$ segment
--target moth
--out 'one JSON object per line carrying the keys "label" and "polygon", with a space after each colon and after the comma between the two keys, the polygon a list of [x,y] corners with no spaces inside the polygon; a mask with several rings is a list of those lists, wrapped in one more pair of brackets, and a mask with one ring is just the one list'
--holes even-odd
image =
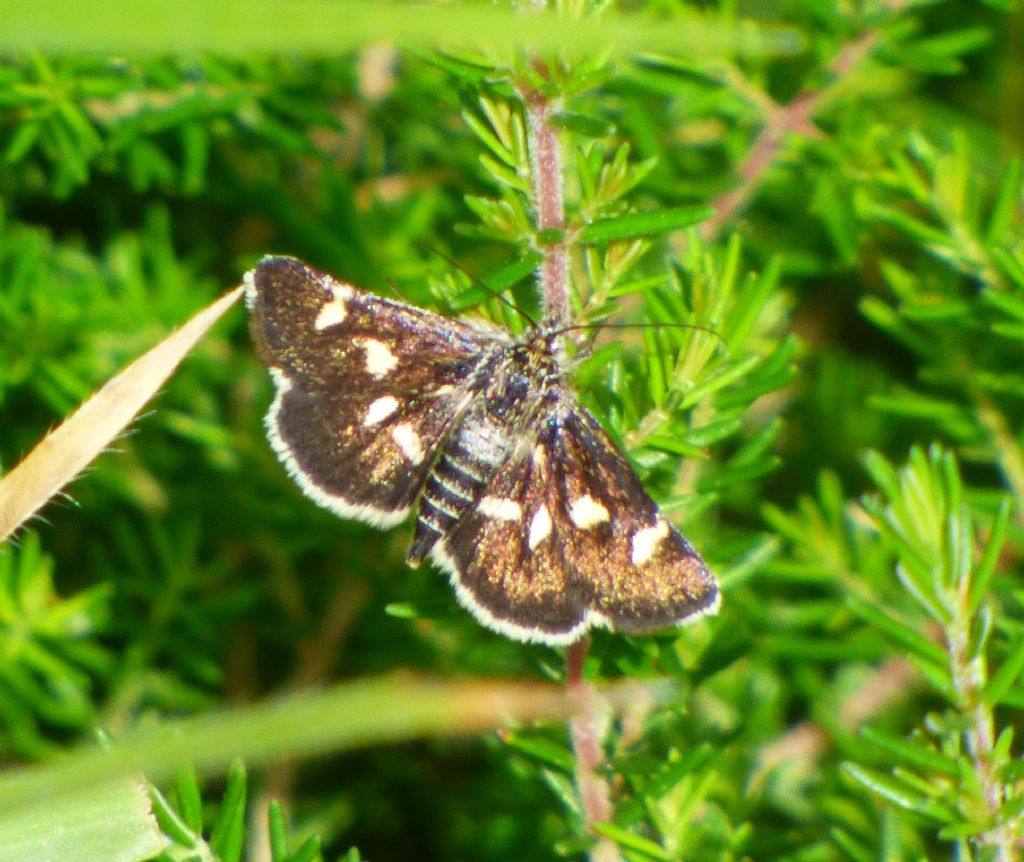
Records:
{"label": "moth", "polygon": [[277,391],[266,418],[270,442],[292,477],[311,499],[337,514],[383,528],[399,524],[415,509],[415,527],[407,561],[414,567],[428,557],[448,574],[459,602],[483,625],[516,640],[562,645],[578,640],[592,625],[632,634],[685,623],[718,610],[717,583],[699,554],[660,511],[617,446],[578,399],[570,379],[563,329],[533,324],[518,336],[486,322],[451,318],[359,290],[293,258],[268,255],[244,277],[252,334],[259,355],[268,366]]}

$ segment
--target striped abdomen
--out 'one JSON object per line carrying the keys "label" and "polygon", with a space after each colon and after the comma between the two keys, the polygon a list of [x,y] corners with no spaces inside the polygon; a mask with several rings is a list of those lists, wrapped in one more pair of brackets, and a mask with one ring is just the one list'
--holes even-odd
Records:
{"label": "striped abdomen", "polygon": [[438,540],[449,532],[467,508],[476,504],[497,467],[510,454],[510,441],[503,431],[484,417],[474,417],[464,422],[444,449],[427,478],[420,501],[413,542],[407,558],[410,564],[418,566]]}

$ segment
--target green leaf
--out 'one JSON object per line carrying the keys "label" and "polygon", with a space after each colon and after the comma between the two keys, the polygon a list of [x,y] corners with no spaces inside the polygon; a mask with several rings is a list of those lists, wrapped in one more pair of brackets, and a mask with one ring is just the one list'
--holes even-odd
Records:
{"label": "green leaf", "polygon": [[[735,351],[747,342],[769,299],[777,291],[782,265],[781,258],[773,257],[763,272],[757,275],[751,275],[748,281],[738,293],[738,299],[725,324],[722,334],[731,352]],[[737,256],[739,245],[737,240]],[[730,253],[734,246],[730,245]]]}
{"label": "green leaf", "polygon": [[488,287],[497,292],[501,292],[513,286],[532,274],[543,259],[542,255],[536,252],[529,252],[519,259],[515,260],[484,276],[482,280]]}
{"label": "green leaf", "polygon": [[560,770],[567,774],[573,774],[575,767],[575,760],[571,752],[567,750],[564,744],[558,744],[539,736],[513,733],[505,737],[505,743],[509,746]]}
{"label": "green leaf", "polygon": [[981,300],[984,304],[997,309],[1024,323],[1024,298],[985,287],[981,293]]}
{"label": "green leaf", "polygon": [[679,407],[685,409],[699,402],[739,380],[749,373],[761,363],[761,358],[757,356],[749,356],[744,359],[717,372],[705,378],[701,383],[689,390],[681,400]]}
{"label": "green leaf", "polygon": [[643,331],[642,336],[646,349],[644,354],[646,371],[646,380],[647,390],[654,405],[659,408],[663,405],[668,388],[667,383],[666,365],[669,360],[657,337],[657,333],[649,328]]}
{"label": "green leaf", "polygon": [[960,73],[963,68],[960,55],[972,52],[989,43],[993,37],[989,27],[976,26],[961,29],[922,38],[895,46],[901,65],[924,73],[953,75]]}
{"label": "green leaf", "polygon": [[538,245],[542,246],[548,246],[560,244],[565,241],[565,231],[560,228],[549,228],[537,232],[535,237]]}
{"label": "green leaf", "polygon": [[983,694],[985,702],[991,706],[998,705],[1006,693],[1015,683],[1024,669],[1024,636],[1018,636],[998,670],[985,687]]}
{"label": "green leaf", "polygon": [[241,760],[235,758],[229,767],[227,785],[221,805],[209,839],[209,846],[217,855],[221,862],[239,862],[244,845],[246,814],[247,782],[246,770]]}
{"label": "green leaf", "polygon": [[617,769],[625,775],[636,774],[646,779],[643,784],[643,792],[652,797],[659,798],[673,792],[687,776],[703,773],[709,763],[718,758],[718,753],[712,745],[704,744],[684,752],[672,751],[667,761],[653,764],[648,761],[643,763],[636,769],[631,769],[629,763],[616,761]]}
{"label": "green leaf", "polygon": [[1018,341],[1024,340],[1024,324],[996,323],[992,325],[992,332],[1003,337]]}
{"label": "green leaf", "polygon": [[480,163],[491,177],[496,181],[512,190],[523,193],[528,193],[529,188],[528,181],[515,170],[506,167],[486,154],[480,154],[479,159]]}
{"label": "green leaf", "polygon": [[847,831],[837,828],[833,828],[830,833],[833,840],[840,848],[844,852],[855,862],[877,862],[877,857],[874,852],[851,836]]}
{"label": "green leaf", "polygon": [[844,763],[842,768],[845,773],[867,789],[902,808],[943,823],[951,823],[956,821],[955,815],[938,802],[928,798],[898,779],[875,770],[850,763]]}
{"label": "green leaf", "polygon": [[937,422],[958,421],[965,419],[967,415],[963,405],[953,400],[927,396],[905,390],[892,393],[873,393],[868,400],[868,405],[873,409],[892,415],[918,419],[925,419]]}
{"label": "green leaf", "polygon": [[1000,247],[991,249],[990,254],[992,259],[1004,275],[1008,279],[1019,289],[1024,289],[1024,263],[1019,256]]}
{"label": "green leaf", "polygon": [[861,300],[860,305],[861,313],[877,326],[887,332],[894,338],[911,348],[914,352],[923,357],[933,358],[940,347],[926,336],[910,325],[889,305],[874,297],[868,297]]}
{"label": "green leaf", "polygon": [[578,818],[582,816],[577,792],[572,779],[562,771],[557,771],[550,769],[542,769],[540,775],[543,781],[551,790],[555,797],[571,815]]}
{"label": "green leaf", "polygon": [[64,787],[43,805],[33,806],[29,811],[22,808],[0,809],[0,862],[25,862],[29,860],[60,860],[64,862],[138,862],[152,858],[161,852],[165,843],[152,812],[150,800],[141,782],[134,779],[121,779],[113,782],[79,787]]}
{"label": "green leaf", "polygon": [[960,702],[960,696],[953,682],[948,665],[940,665],[930,661],[917,654],[910,654],[908,658],[924,679],[951,704],[956,704]]}
{"label": "green leaf", "polygon": [[287,825],[283,809],[277,800],[271,800],[267,810],[268,836],[272,862],[279,862],[287,858]]}
{"label": "green leaf", "polygon": [[[652,434],[644,438],[643,445],[652,449],[656,449],[689,458],[700,458],[702,454],[702,447],[691,443],[688,439],[668,434]],[[639,457],[639,453],[635,453],[635,457]]]}
{"label": "green leaf", "polygon": [[616,129],[604,118],[566,111],[555,114],[552,118],[552,124],[559,128],[589,137],[599,138],[611,135]]}
{"label": "green leaf", "polygon": [[594,825],[594,830],[612,840],[622,848],[633,851],[640,854],[644,857],[662,862],[671,862],[677,857],[667,851],[660,845],[650,840],[634,834],[611,823],[598,823]]}
{"label": "green leaf", "polygon": [[920,634],[908,625],[897,620],[875,605],[860,597],[852,595],[847,597],[846,604],[855,614],[887,635],[894,641],[913,653],[928,661],[940,666],[945,665],[948,661],[948,655],[942,647]]}
{"label": "green leaf", "polygon": [[743,428],[743,418],[735,417],[733,418],[722,418],[698,428],[690,428],[686,434],[686,442],[695,447],[707,447],[735,434]]}
{"label": "green leaf", "polygon": [[509,170],[511,174],[521,185],[522,181],[516,173],[519,166],[515,157],[495,134],[487,122],[477,116],[475,106],[467,106],[462,113],[463,119],[496,158]]}
{"label": "green leaf", "polygon": [[490,64],[478,62],[473,59],[467,59],[454,54],[450,54],[436,49],[430,50],[419,49],[414,46],[405,45],[404,49],[418,58],[434,65],[458,78],[463,79],[473,85],[478,85],[484,82],[492,71]]}
{"label": "green leaf", "polygon": [[1011,499],[1007,496],[1001,496],[999,507],[993,520],[983,554],[975,569],[971,582],[967,605],[967,613],[972,616],[976,614],[985,596],[1000,555],[1002,551],[1013,506]]}
{"label": "green leaf", "polygon": [[198,830],[193,830],[155,787],[150,787],[149,791],[154,814],[164,835],[172,841],[185,848],[190,850],[198,847],[200,842],[197,837],[202,833]]}
{"label": "green leaf", "polygon": [[716,471],[714,475],[702,476],[698,483],[698,488],[702,493],[706,493],[746,484],[776,470],[782,462],[781,457],[774,455],[770,455],[753,462],[731,466],[727,466]]}
{"label": "green leaf", "polygon": [[203,826],[202,805],[202,800],[197,777],[194,769],[188,768],[180,772],[175,783],[178,810],[183,821],[194,834],[201,834]]}
{"label": "green leaf", "polygon": [[861,735],[870,742],[885,750],[887,754],[895,757],[898,762],[931,770],[956,778],[960,776],[960,766],[957,761],[928,746],[924,740],[909,740],[893,736],[878,729],[865,725],[861,730]]}
{"label": "green leaf", "polygon": [[901,210],[881,204],[873,204],[865,216],[886,224],[906,234],[908,238],[926,247],[937,249],[950,249],[953,241],[943,229],[933,226]]}
{"label": "green leaf", "polygon": [[[307,838],[294,853],[284,859],[283,862],[314,862],[321,859],[322,842],[319,836],[314,835]],[[342,858],[341,862],[361,862],[361,858],[357,849],[352,849]]]}
{"label": "green leaf", "polygon": [[713,214],[713,209],[706,206],[694,206],[675,209],[669,209],[640,213],[635,213],[598,220],[582,228],[576,235],[577,242],[585,243],[600,243],[629,238],[654,235],[667,231],[681,229],[700,222]]}
{"label": "green leaf", "polygon": [[1024,164],[1020,158],[1009,160],[1004,170],[995,201],[985,232],[984,242],[986,246],[991,246],[1004,242],[1010,225],[1017,209],[1022,181],[1022,168]]}

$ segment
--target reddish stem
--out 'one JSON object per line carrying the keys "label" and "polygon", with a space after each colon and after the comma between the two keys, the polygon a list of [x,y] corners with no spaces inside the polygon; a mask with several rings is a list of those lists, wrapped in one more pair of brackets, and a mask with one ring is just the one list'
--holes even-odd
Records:
{"label": "reddish stem", "polygon": [[[592,832],[595,824],[612,820],[612,809],[608,783],[599,775],[598,770],[604,758],[602,742],[604,721],[597,696],[592,686],[582,680],[583,666],[589,647],[589,638],[583,637],[566,648],[566,681],[568,690],[579,700],[579,710],[571,721],[570,730],[576,761],[576,782],[587,829]],[[591,862],[613,862],[620,858],[616,844],[602,837],[591,853]]]}
{"label": "reddish stem", "polygon": [[[553,231],[564,231],[565,225],[561,152],[557,132],[551,121],[556,109],[551,100],[533,88],[520,84],[520,93],[524,100],[529,131],[529,144],[532,167],[531,175],[534,206],[538,232]],[[560,240],[543,246],[544,259],[540,269],[545,324],[553,329],[565,325],[569,322],[568,251],[565,242]],[[535,68],[543,74],[548,70],[538,61],[534,61]]]}
{"label": "reddish stem", "polygon": [[[787,133],[793,132],[811,135],[819,134],[811,118],[830,93],[831,86],[817,91],[801,93],[786,105],[778,106],[768,112],[764,126],[738,170],[740,182],[736,187],[712,202],[716,212],[699,226],[701,235],[705,240],[715,237],[725,225],[731,223],[750,201],[768,169],[778,156]],[[833,59],[827,68],[838,81],[865,59],[874,47],[879,37],[877,31],[868,31],[842,49]],[[892,2],[894,8],[900,4]]]}

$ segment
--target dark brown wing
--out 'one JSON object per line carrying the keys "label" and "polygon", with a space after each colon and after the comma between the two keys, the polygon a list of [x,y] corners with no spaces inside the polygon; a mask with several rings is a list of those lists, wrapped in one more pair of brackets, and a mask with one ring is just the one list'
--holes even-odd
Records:
{"label": "dark brown wing", "polygon": [[302,489],[318,503],[346,517],[355,517],[381,527],[400,522],[410,509],[452,421],[465,404],[464,381],[483,351],[506,338],[500,331],[478,328],[356,289],[289,257],[266,257],[245,277],[246,297],[251,313],[251,331],[261,357],[270,368],[278,392],[266,419],[272,445]]}
{"label": "dark brown wing", "polygon": [[593,624],[625,632],[640,632],[684,623],[718,608],[718,586],[700,556],[658,509],[626,460],[595,420],[579,407],[548,420],[531,446],[524,446],[500,469],[473,510],[467,511],[435,549],[433,558],[449,572],[460,599],[484,624],[511,637],[554,644],[571,643]]}

